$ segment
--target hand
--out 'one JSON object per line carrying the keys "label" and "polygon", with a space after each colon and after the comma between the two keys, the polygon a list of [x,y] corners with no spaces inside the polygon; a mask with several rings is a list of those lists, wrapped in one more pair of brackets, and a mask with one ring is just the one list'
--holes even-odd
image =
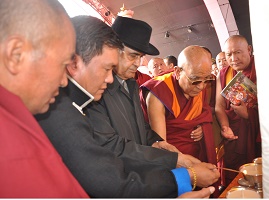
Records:
{"label": "hand", "polygon": [[221,131],[222,136],[227,139],[229,140],[233,140],[238,139],[238,136],[235,136],[233,132],[230,127],[226,126],[222,126]]}
{"label": "hand", "polygon": [[[219,171],[216,167],[216,166],[210,163],[207,163],[204,162],[193,165],[192,168],[194,169],[196,173],[196,185],[200,187],[207,187],[211,185],[217,181],[219,179],[220,175]],[[188,170],[192,182],[193,184],[193,174],[191,170],[189,168]]]}
{"label": "hand", "polygon": [[230,104],[231,108],[233,109],[236,114],[245,119],[248,119],[248,111],[246,106],[244,102],[242,101],[241,100],[241,104],[237,106],[236,105]]}
{"label": "hand", "polygon": [[186,168],[191,167],[195,164],[200,163],[202,162],[198,159],[190,155],[186,154],[179,153],[178,156],[177,167],[184,167]]}
{"label": "hand", "polygon": [[196,129],[191,132],[191,138],[195,140],[193,141],[198,141],[202,139],[203,135],[203,131],[201,126],[199,124]]}
{"label": "hand", "polygon": [[170,144],[165,141],[159,141],[154,143],[153,142],[152,147],[153,147],[161,149],[164,149],[172,152],[181,153],[175,146]]}
{"label": "hand", "polygon": [[200,189],[202,190],[196,191],[187,192],[177,197],[180,198],[192,198],[190,199],[195,198],[209,198],[209,197],[215,190],[216,189],[212,186],[205,188]]}

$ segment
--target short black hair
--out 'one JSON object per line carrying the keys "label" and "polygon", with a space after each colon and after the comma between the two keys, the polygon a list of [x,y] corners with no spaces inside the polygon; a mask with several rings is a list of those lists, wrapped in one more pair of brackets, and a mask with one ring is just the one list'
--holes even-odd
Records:
{"label": "short black hair", "polygon": [[76,32],[76,54],[80,56],[85,64],[89,63],[94,56],[102,54],[102,50],[104,45],[114,48],[123,49],[123,45],[116,34],[111,27],[106,24],[106,23],[95,17],[83,15],[82,15],[71,18],[71,20]]}
{"label": "short black hair", "polygon": [[168,63],[168,64],[173,63],[174,67],[175,66],[179,65],[177,63],[177,58],[176,57],[172,55],[169,55],[167,56],[163,59],[167,59]]}

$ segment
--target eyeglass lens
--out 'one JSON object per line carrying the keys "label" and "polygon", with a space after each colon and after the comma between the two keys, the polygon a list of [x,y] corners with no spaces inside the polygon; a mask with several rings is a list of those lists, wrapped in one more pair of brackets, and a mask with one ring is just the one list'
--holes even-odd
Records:
{"label": "eyeglass lens", "polygon": [[193,81],[191,82],[193,86],[194,85],[198,85],[202,83],[203,81],[205,85],[206,84],[207,84],[213,81],[212,79],[208,79],[210,80],[198,81]]}

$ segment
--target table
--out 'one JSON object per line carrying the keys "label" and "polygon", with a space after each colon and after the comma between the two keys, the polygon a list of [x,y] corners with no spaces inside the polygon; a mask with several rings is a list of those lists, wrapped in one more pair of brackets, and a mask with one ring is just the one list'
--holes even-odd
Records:
{"label": "table", "polygon": [[239,186],[238,181],[240,178],[243,178],[243,173],[238,173],[238,174],[233,180],[227,187],[220,195],[218,198],[226,198],[226,195],[229,190],[233,187],[235,186]]}

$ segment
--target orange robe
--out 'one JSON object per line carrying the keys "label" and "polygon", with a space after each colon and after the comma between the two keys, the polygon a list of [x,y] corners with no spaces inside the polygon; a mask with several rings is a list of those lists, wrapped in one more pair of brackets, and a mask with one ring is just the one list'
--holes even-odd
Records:
{"label": "orange robe", "polygon": [[[140,95],[142,107],[144,113],[145,119],[148,119],[145,96],[148,91],[152,92],[163,104],[165,106],[167,142],[178,148],[178,150],[185,154],[189,154],[204,162],[208,162],[217,165],[212,124],[212,114],[211,109],[206,100],[205,90],[195,97],[188,99],[185,97],[182,90],[178,84],[173,72],[171,72],[154,78],[148,81],[141,86],[141,91]],[[200,141],[194,141],[191,137],[191,133],[198,125],[202,125],[203,137]],[[215,191],[211,196],[215,198],[219,196],[218,186],[220,186],[220,181],[218,181],[214,184]]]}
{"label": "orange robe", "polygon": [[[165,107],[166,113],[166,123],[167,141],[177,147],[182,153],[191,155],[205,162],[216,164],[216,156],[212,124],[212,115],[210,107],[206,102],[204,92],[202,92],[194,98],[186,99],[173,73],[169,73],[162,76],[156,77],[149,81],[148,81],[141,86],[142,91],[141,100],[145,118],[148,119],[146,106],[144,97],[146,92],[150,91],[162,102]],[[199,125],[201,125],[203,130],[204,136],[200,141],[196,142],[191,138],[190,133]]]}

